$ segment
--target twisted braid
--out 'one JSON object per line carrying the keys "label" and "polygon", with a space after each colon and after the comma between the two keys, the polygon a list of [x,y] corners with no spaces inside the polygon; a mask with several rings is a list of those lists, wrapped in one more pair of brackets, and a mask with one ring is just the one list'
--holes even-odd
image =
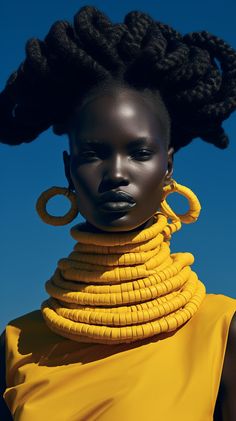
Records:
{"label": "twisted braid", "polygon": [[236,108],[236,51],[222,39],[205,31],[189,33],[183,36],[168,25],[153,20],[148,14],[138,11],[131,11],[124,17],[124,23],[112,24],[105,14],[93,6],[84,6],[75,14],[73,25],[66,21],[58,21],[54,23],[43,41],[33,38],[26,42],[26,58],[9,78],[4,89],[0,94],[0,140],[10,145],[33,141],[40,133],[52,126],[56,135],[64,132],[58,128],[72,112],[74,106],[92,90],[108,84],[119,82],[136,89],[145,95],[145,90],[152,90],[158,104],[161,97],[169,113],[171,124],[170,145],[174,147],[175,152],[198,137],[220,148],[226,148],[229,141],[227,135],[222,127],[222,123]]}

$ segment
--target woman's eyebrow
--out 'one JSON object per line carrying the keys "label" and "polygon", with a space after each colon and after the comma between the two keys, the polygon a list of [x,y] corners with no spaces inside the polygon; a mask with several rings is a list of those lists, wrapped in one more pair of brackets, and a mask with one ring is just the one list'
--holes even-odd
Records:
{"label": "woman's eyebrow", "polygon": [[139,146],[147,144],[148,140],[148,138],[146,137],[140,137],[130,142],[131,147],[132,146]]}
{"label": "woman's eyebrow", "polygon": [[102,147],[106,146],[107,148],[107,143],[105,141],[96,139],[92,140],[93,139],[89,139],[83,138],[85,139],[80,139],[79,144],[79,146],[83,148],[90,147]]}
{"label": "woman's eyebrow", "polygon": [[102,140],[96,139],[94,139],[81,138],[79,139],[82,144],[87,144],[91,145],[99,143],[106,143]]}

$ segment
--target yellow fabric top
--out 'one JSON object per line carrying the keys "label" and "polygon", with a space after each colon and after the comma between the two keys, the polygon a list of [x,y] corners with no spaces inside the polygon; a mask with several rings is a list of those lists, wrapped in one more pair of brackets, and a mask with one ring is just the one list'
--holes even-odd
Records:
{"label": "yellow fabric top", "polygon": [[40,421],[48,419],[52,421],[139,421],[143,420],[154,421],[212,421],[221,375],[230,323],[236,308],[236,299],[219,294],[207,294],[196,313],[183,325],[173,332],[166,332],[130,344],[124,343],[111,345],[96,343],[82,343],[68,339],[55,333],[47,327],[39,309],[13,320],[6,328],[6,345],[7,387],[4,397],[16,421]]}

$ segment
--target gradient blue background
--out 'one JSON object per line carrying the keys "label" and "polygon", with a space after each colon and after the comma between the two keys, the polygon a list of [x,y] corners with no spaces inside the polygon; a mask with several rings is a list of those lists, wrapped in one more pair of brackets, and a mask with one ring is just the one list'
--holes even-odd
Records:
{"label": "gradient blue background", "polygon": [[[66,136],[59,137],[54,135],[50,129],[32,143],[14,147],[0,145],[1,206],[0,229],[0,283],[1,287],[0,332],[7,322],[20,315],[40,307],[40,303],[47,297],[43,284],[53,273],[59,258],[67,256],[75,243],[68,232],[75,222],[63,227],[54,227],[44,224],[35,212],[35,202],[40,193],[53,185],[67,186],[63,168],[62,153],[68,146]],[[180,183],[190,187],[197,195],[202,205],[202,211],[196,224],[182,225],[182,229],[172,237],[172,251],[188,251],[194,253],[195,261],[192,266],[206,286],[208,293],[220,293],[236,298],[235,256],[236,212],[235,185],[236,145],[236,116],[234,113],[224,124],[231,141],[229,148],[225,150],[220,150],[198,139],[194,140],[191,145],[178,152],[175,157],[174,178]],[[1,1],[0,28],[0,52],[1,56],[0,89],[4,88],[6,80],[24,58],[25,41],[33,36],[43,39],[53,22],[59,19],[73,20],[73,16],[80,7],[89,4],[100,8],[115,22],[122,22],[125,14],[132,10],[141,10],[151,14],[153,18],[173,26],[182,33],[207,30],[223,38],[236,49],[236,29],[235,25],[236,5],[235,1],[202,0],[194,1],[129,1],[75,1],[55,0],[36,2],[21,0]],[[49,211],[59,214],[65,212],[69,207],[64,197],[53,198],[48,207]],[[179,212],[185,211],[187,207],[186,201],[175,194],[169,197],[169,203]]]}

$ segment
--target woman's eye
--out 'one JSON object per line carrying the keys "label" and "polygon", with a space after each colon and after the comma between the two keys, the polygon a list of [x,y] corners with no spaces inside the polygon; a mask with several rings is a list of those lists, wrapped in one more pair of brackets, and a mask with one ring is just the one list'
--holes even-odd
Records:
{"label": "woman's eye", "polygon": [[98,156],[95,151],[84,151],[86,152],[82,152],[81,156],[85,158],[93,158]]}
{"label": "woman's eye", "polygon": [[142,150],[139,150],[134,153],[135,157],[145,158],[149,158],[152,154],[152,152],[148,150],[144,149],[140,149]]}

